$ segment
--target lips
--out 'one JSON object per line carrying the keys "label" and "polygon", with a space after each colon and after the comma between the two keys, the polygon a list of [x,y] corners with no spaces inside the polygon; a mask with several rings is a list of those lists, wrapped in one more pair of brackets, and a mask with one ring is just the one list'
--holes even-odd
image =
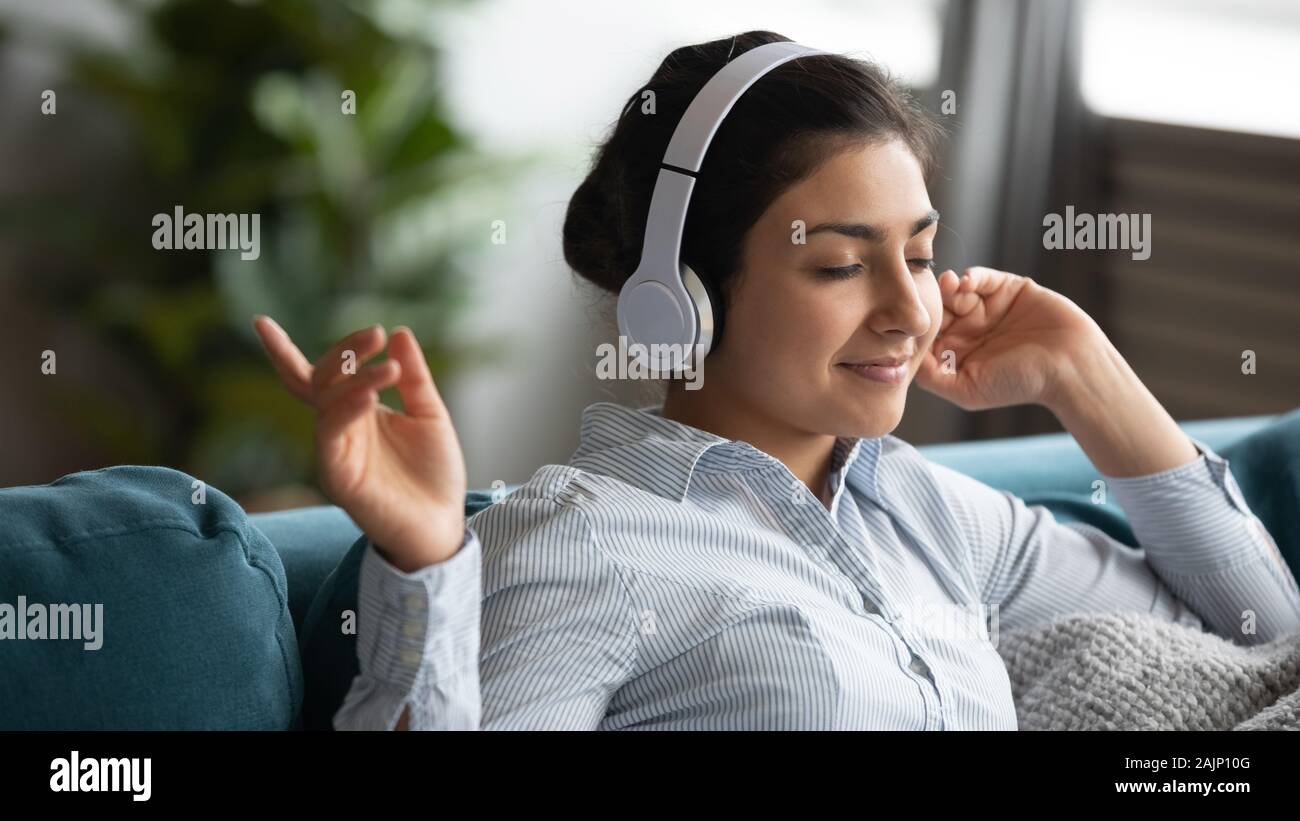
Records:
{"label": "lips", "polygon": [[895,367],[906,364],[911,357],[901,356],[876,357],[878,358],[856,361],[849,361],[838,363],[853,367],[870,366],[891,367]]}
{"label": "lips", "polygon": [[886,356],[854,362],[842,362],[836,364],[853,375],[874,382],[892,385],[900,385],[906,382],[907,377],[909,358],[902,356]]}

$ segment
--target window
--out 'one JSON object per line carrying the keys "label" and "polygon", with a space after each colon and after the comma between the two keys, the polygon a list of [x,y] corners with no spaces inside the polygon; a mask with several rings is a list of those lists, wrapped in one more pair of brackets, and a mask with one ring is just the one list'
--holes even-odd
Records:
{"label": "window", "polygon": [[1296,102],[1295,84],[1300,77],[1300,4],[1290,0],[1159,0],[1138,3],[1128,0],[1088,0],[1083,7],[1082,81],[1084,100],[1097,112],[1110,117],[1300,138],[1300,106]]}

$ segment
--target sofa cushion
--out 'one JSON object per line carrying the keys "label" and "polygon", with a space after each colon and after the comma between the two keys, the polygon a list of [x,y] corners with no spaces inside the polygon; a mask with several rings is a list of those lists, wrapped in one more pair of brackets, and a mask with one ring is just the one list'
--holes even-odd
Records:
{"label": "sofa cushion", "polygon": [[[1064,433],[1054,433],[919,446],[918,450],[929,460],[952,468],[994,487],[1006,490],[1025,499],[1040,493],[1067,493],[1090,497],[1094,483],[1100,476],[1074,438]],[[1282,418],[1269,415],[1198,420],[1179,423],[1186,433],[1226,456],[1224,450],[1246,437],[1269,431]],[[1116,505],[1108,501],[1106,505],[1121,513]],[[1275,430],[1264,436],[1277,436]]]}
{"label": "sofa cushion", "polygon": [[1278,417],[1265,427],[1255,430],[1223,447],[1220,452],[1228,461],[1234,476],[1253,513],[1262,521],[1294,575],[1300,578],[1300,409]]}
{"label": "sofa cushion", "polygon": [[302,676],[283,568],[276,551],[233,500],[214,488],[195,486],[193,477],[164,467],[121,466],[70,474],[49,484],[0,489],[0,729],[287,729],[298,725],[302,694]]}

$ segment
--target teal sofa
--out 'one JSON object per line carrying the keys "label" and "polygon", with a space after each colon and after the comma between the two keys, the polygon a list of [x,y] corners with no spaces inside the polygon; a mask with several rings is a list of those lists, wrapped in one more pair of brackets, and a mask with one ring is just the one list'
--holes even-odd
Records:
{"label": "teal sofa", "polygon": [[[193,478],[165,468],[128,466],[70,475],[50,485],[0,489],[0,609],[26,593],[27,600],[104,601],[103,650],[87,652],[80,643],[0,641],[0,729],[104,729],[205,728],[326,729],[356,669],[354,637],[338,627],[340,613],[355,605],[356,575],[364,539],[342,509],[331,506],[249,515],[213,487],[202,505],[192,504]],[[1112,503],[1093,504],[1094,482],[1100,477],[1071,438],[1061,434],[921,447],[927,457],[1051,509],[1058,519],[1090,522],[1133,545],[1122,511]],[[1300,413],[1283,417],[1261,416],[1186,422],[1183,429],[1228,458],[1248,500],[1272,533],[1293,570],[1300,576]],[[489,491],[474,490],[465,501],[469,516],[493,502]]]}

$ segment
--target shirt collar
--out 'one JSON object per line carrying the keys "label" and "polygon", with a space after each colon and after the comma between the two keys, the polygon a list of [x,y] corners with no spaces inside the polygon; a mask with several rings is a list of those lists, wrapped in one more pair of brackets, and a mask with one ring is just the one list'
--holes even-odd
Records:
{"label": "shirt collar", "polygon": [[[698,471],[709,473],[734,473],[783,464],[774,457],[743,441],[730,439],[663,417],[661,404],[634,408],[610,402],[596,402],[586,407],[582,416],[580,445],[569,461],[570,465],[591,472],[607,475],[675,502],[685,499],[692,476]],[[875,469],[882,439],[877,438],[837,437],[833,450],[830,479],[833,494],[845,478],[875,496]]]}

